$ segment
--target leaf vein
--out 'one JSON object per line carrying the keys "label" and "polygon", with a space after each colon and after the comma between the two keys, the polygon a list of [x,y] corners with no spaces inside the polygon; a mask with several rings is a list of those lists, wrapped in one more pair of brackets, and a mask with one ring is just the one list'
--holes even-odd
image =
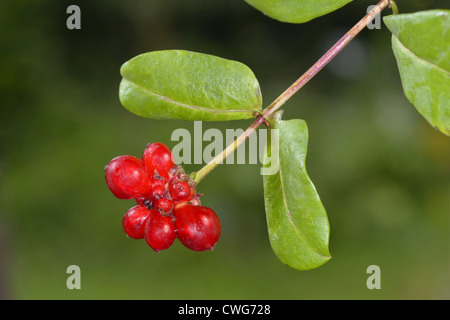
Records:
{"label": "leaf vein", "polygon": [[423,58],[418,56],[404,45],[397,37],[393,35],[397,41],[400,46],[409,54],[414,57],[418,60],[423,63],[439,70],[443,72],[448,75],[450,75],[450,71],[447,70]]}
{"label": "leaf vein", "polygon": [[195,105],[191,105],[176,101],[170,98],[156,93],[151,91],[146,88],[141,86],[134,82],[129,80],[130,79],[126,79],[128,82],[148,94],[164,100],[177,106],[184,108],[218,114],[223,113],[247,113],[251,111],[252,110],[236,110],[230,109],[224,110],[210,109],[208,108]]}
{"label": "leaf vein", "polygon": [[283,198],[283,202],[285,206],[287,213],[289,219],[294,228],[295,232],[305,245],[307,247],[312,251],[321,256],[323,256],[324,255],[318,252],[312,247],[310,245],[299,231],[293,220],[289,206],[287,202],[287,198],[284,186],[283,179],[283,175],[281,166],[280,165],[279,172],[281,189]]}

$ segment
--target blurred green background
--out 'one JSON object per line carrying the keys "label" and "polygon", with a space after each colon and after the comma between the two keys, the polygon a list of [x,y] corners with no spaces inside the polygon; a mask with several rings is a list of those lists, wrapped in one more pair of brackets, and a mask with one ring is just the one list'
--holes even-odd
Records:
{"label": "blurred green background", "polygon": [[[223,226],[222,236],[213,252],[196,253],[185,248],[177,241],[169,250],[156,254],[142,241],[127,239],[121,227],[122,216],[135,202],[115,199],[104,183],[104,167],[115,155],[128,154],[140,157],[147,143],[159,141],[172,147],[171,134],[177,128],[193,129],[193,123],[185,121],[160,121],[140,118],[123,109],[118,99],[119,69],[125,61],[143,52],[164,49],[183,49],[212,54],[243,62],[253,70],[260,82],[265,107],[306,70],[336,41],[365,14],[367,7],[377,1],[356,1],[333,13],[302,25],[291,25],[269,19],[241,0],[179,0],[11,1],[0,2],[0,299],[450,299],[450,139],[430,127],[403,95],[387,28],[381,22],[381,29],[365,30],[327,67],[285,105],[284,119],[301,118],[307,121],[310,132],[307,168],[327,210],[331,227],[330,249],[333,259],[318,269],[301,272],[282,265],[271,250],[266,230],[260,165],[221,165],[198,186],[205,195],[202,202],[219,213]],[[448,1],[398,0],[400,12],[449,7]],[[81,30],[68,30],[66,9],[71,3],[81,7]],[[68,290],[66,268],[73,263],[81,268],[81,290]],[[381,290],[368,290],[366,268],[374,264],[381,268]],[[246,128],[251,121],[203,123],[203,128]],[[185,165],[187,171],[197,171],[202,165]]]}

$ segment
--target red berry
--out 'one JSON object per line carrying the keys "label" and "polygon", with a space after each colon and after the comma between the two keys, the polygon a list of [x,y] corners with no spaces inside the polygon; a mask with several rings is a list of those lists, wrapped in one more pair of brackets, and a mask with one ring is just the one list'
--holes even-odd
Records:
{"label": "red berry", "polygon": [[165,215],[166,215],[172,211],[173,207],[173,202],[167,199],[163,198],[160,199],[155,201],[154,207],[160,214]]}
{"label": "red berry", "polygon": [[143,154],[142,160],[150,177],[154,177],[157,175],[167,179],[169,171],[174,165],[173,155],[169,147],[161,143],[157,142],[152,144],[148,144]]}
{"label": "red berry", "polygon": [[165,188],[166,182],[166,180],[162,178],[157,179],[153,178],[150,179],[152,187],[152,188],[161,187]]}
{"label": "red berry", "polygon": [[144,238],[145,223],[150,215],[150,211],[143,205],[138,205],[128,210],[124,216],[122,222],[123,228],[127,235],[132,238],[136,239],[140,239]]}
{"label": "red berry", "polygon": [[151,191],[150,195],[151,199],[157,200],[161,198],[165,195],[166,188],[165,183],[166,185],[166,181],[165,180],[157,179],[151,179],[152,190]]}
{"label": "red berry", "polygon": [[199,206],[185,205],[174,210],[175,216],[175,220],[177,231],[177,236],[183,245],[192,250],[197,251],[212,250],[219,238],[221,233],[221,224],[219,218],[213,210],[207,207]]}
{"label": "red berry", "polygon": [[187,182],[181,181],[173,181],[175,182],[169,184],[169,192],[174,202],[185,201],[189,200],[193,197],[194,193],[195,193],[193,189]]}
{"label": "red berry", "polygon": [[120,199],[129,199],[136,198],[145,194],[151,190],[151,186],[144,167],[143,162],[139,159],[132,156],[124,155],[115,158],[109,162],[109,163],[105,168],[105,178],[107,186],[116,197]]}
{"label": "red berry", "polygon": [[162,215],[154,209],[150,211],[150,216],[147,221],[145,227],[145,239],[147,243],[154,251],[158,252],[162,250],[168,249],[173,243],[176,237],[176,230],[175,224],[172,217]]}

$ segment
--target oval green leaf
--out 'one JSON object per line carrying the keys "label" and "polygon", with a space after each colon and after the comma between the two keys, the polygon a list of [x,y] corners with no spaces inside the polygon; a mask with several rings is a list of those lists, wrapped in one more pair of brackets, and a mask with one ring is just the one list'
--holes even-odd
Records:
{"label": "oval green leaf", "polygon": [[273,167],[277,162],[276,154],[278,153],[278,169],[277,173],[263,175],[265,208],[270,242],[273,250],[281,262],[297,270],[307,270],[315,268],[325,263],[331,258],[328,247],[330,229],[327,215],[315,187],[308,176],[305,166],[308,138],[308,130],[305,121],[299,120],[280,121],[276,120],[273,125],[275,130],[270,130],[270,138],[266,147],[264,164],[263,168]]}
{"label": "oval green leaf", "polygon": [[173,119],[215,121],[245,119],[254,117],[253,113],[261,110],[262,101],[259,83],[250,69],[242,63],[205,54],[181,50],[167,50],[145,53],[140,55],[126,62],[121,68],[121,74],[123,78],[120,85],[119,95],[122,105],[131,112],[142,117],[157,119]]}
{"label": "oval green leaf", "polygon": [[450,10],[430,10],[411,14],[392,15],[384,18],[384,22],[392,33],[392,47],[397,63],[404,93],[407,98],[415,107],[418,111],[432,126],[446,135],[450,136]]}
{"label": "oval green leaf", "polygon": [[320,16],[322,16],[338,9],[352,1],[353,0],[244,0],[248,3],[261,12],[272,18],[282,22],[293,23],[304,23]]}

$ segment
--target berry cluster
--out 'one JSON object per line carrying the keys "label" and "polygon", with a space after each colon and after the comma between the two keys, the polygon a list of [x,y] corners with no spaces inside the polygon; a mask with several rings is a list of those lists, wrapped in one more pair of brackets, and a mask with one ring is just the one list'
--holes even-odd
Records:
{"label": "berry cluster", "polygon": [[115,196],[120,199],[136,199],[137,205],[128,210],[124,216],[122,222],[124,230],[129,237],[136,239],[144,238],[149,246],[156,252],[167,249],[172,245],[177,237],[184,246],[195,251],[212,250],[221,235],[221,223],[215,212],[208,207],[202,206],[197,192],[195,183],[184,171],[182,167],[174,164],[172,152],[165,144],[158,143],[148,144],[141,159],[127,155],[119,156],[111,160],[105,168],[105,179],[108,187]]}

